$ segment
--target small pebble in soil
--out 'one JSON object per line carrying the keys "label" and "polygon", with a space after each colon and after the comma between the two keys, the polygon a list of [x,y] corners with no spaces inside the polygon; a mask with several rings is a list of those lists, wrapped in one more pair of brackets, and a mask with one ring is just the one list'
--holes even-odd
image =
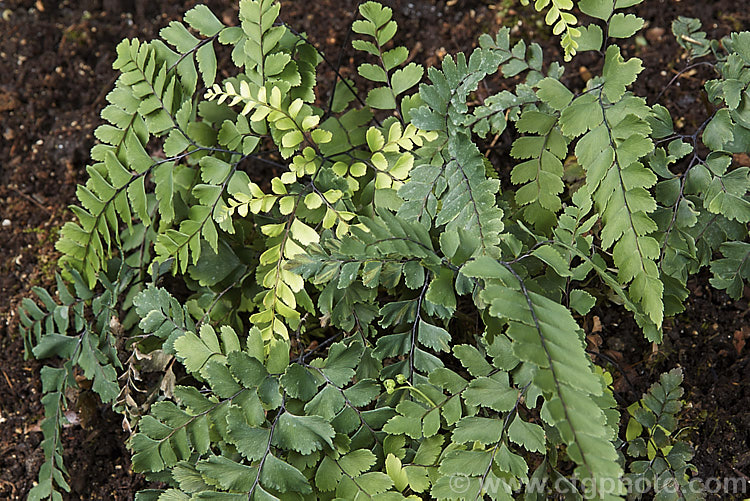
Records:
{"label": "small pebble in soil", "polygon": [[2,227],[6,228],[11,226],[12,223],[11,222],[9,219],[3,219],[1,225],[2,223]]}

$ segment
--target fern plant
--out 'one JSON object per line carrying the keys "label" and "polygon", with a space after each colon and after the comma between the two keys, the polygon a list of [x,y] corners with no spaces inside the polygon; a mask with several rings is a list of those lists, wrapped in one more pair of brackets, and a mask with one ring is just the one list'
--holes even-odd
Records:
{"label": "fern plant", "polygon": [[680,387],[683,378],[681,370],[676,369],[661,375],[659,382],[653,384],[641,401],[633,404],[628,409],[630,416],[626,431],[627,455],[636,458],[642,458],[631,463],[628,479],[633,485],[652,485],[654,493],[660,499],[702,499],[700,485],[691,484],[687,472],[695,467],[687,462],[692,458],[692,450],[686,442],[676,439],[678,421],[677,417],[682,405],[680,399],[684,390]]}
{"label": "fern plant", "polygon": [[[579,2],[577,7],[598,22],[573,29],[572,2],[541,2],[568,52],[599,51],[604,71],[579,92],[562,84],[563,65],[545,63],[539,45],[511,41],[508,28],[482,38],[470,55],[458,54],[427,70],[408,60],[409,50],[392,42],[397,28],[390,9],[372,1],[360,5],[353,46],[370,60],[357,68],[372,90],[360,97],[353,81],[339,80],[322,108],[315,70],[325,59],[305,38],[281,22],[279,1],[239,0],[239,25],[226,26],[202,5],[162,30],[160,41],[123,40],[114,67],[122,73],[107,98],[86,184],[77,189],[76,221],[62,227],[57,299],[40,288],[21,308],[28,357],[63,359],[43,370],[45,463],[29,499],[58,498],[68,487],[60,440],[67,388],[77,386],[76,374],[93,381],[93,390],[123,416],[135,469],[162,486],[137,493],[139,500],[274,499],[541,499],[537,480],[576,475],[575,498],[623,499],[628,475],[668,476],[687,486],[686,445],[672,442],[680,376],[670,372],[635,408],[624,433],[630,459],[620,454],[620,415],[610,387],[611,377],[587,356],[580,320],[597,303],[617,303],[631,312],[647,339],[660,343],[663,319],[684,310],[688,277],[709,266],[713,285],[737,298],[747,277],[748,168],[733,166],[733,153],[750,151],[750,122],[746,113],[750,75],[750,33],[734,34],[691,56],[713,56],[717,77],[705,84],[713,111],[693,134],[676,133],[668,110],[628,91],[643,68],[638,58],[626,58],[613,40],[634,35],[644,21],[621,11],[639,1]],[[481,138],[509,130],[515,137],[507,186],[477,146]],[[497,72],[518,83],[478,104],[469,104],[481,81]],[[216,43],[229,46],[236,74],[217,82]],[[586,174],[581,186],[565,183],[563,163],[575,160]],[[157,371],[157,384],[145,388],[142,371]],[[262,176],[264,163],[283,172],[269,181]],[[698,31],[694,21],[680,19],[674,29]]]}

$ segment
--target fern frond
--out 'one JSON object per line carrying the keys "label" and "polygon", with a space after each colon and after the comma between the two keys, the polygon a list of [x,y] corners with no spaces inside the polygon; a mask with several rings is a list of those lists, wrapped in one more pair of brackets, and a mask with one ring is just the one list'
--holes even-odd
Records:
{"label": "fern frond", "polygon": [[75,290],[71,291],[58,274],[59,304],[45,289],[37,288],[33,289],[43,306],[27,298],[19,311],[21,322],[21,330],[27,350],[38,359],[62,356],[64,361],[61,367],[44,366],[41,375],[45,416],[40,425],[44,438],[41,445],[44,452],[45,461],[39,470],[39,483],[29,493],[29,499],[62,499],[58,487],[70,493],[70,488],[66,480],[68,473],[63,463],[62,428],[68,422],[65,414],[68,408],[67,390],[79,388],[73,370],[80,368],[82,375],[92,383],[91,387],[104,403],[114,402],[120,390],[117,381],[117,369],[122,367],[115,348],[115,336],[113,319],[117,319],[116,304],[119,296],[117,287],[130,283],[133,274],[131,270],[120,268],[116,284],[102,277],[103,292],[95,295],[78,272],[72,269],[71,274],[75,282]]}
{"label": "fern frond", "polygon": [[214,253],[218,253],[219,235],[217,225],[229,233],[235,232],[230,220],[226,218],[228,210],[224,197],[228,186],[235,176],[238,164],[245,158],[243,157],[231,164],[214,157],[205,157],[201,161],[203,183],[196,184],[192,189],[191,194],[197,202],[188,213],[186,218],[180,221],[178,229],[172,228],[158,234],[154,248],[158,261],[162,262],[173,258],[173,268],[185,272],[190,263],[196,264],[200,258],[202,250],[202,242],[207,242]]}
{"label": "fern frond", "polygon": [[[534,4],[534,8],[538,11],[548,10],[545,16],[545,24],[553,26],[553,34],[558,35],[565,33],[561,39],[561,45],[564,50],[564,55],[565,61],[570,61],[575,54],[578,47],[578,43],[577,38],[581,37],[581,31],[574,27],[577,23],[577,18],[569,11],[573,9],[574,5],[573,0],[537,0]],[[528,5],[530,0],[521,0],[521,5]],[[583,0],[582,4],[587,3]]]}
{"label": "fern frond", "polygon": [[538,228],[550,228],[555,224],[557,212],[562,208],[562,202],[559,195],[565,189],[562,181],[563,164],[568,152],[568,145],[557,124],[557,116],[529,110],[523,113],[517,124],[520,132],[538,134],[534,136],[526,136],[516,139],[511,150],[511,155],[515,158],[528,160],[516,165],[511,172],[511,180],[514,184],[521,185],[516,192],[515,201],[520,206],[525,206],[524,218]]}
{"label": "fern frond", "polygon": [[730,296],[735,299],[742,297],[745,282],[750,276],[750,244],[743,242],[728,242],[721,245],[720,250],[724,257],[716,260],[711,263],[711,269],[713,276],[710,280],[711,284],[718,289],[725,289]]}
{"label": "fern frond", "polygon": [[[595,251],[594,238],[588,233],[596,223],[598,218],[597,213],[591,214],[593,203],[586,189],[579,189],[572,197],[573,205],[566,208],[564,213],[560,215],[558,226],[554,232],[554,242],[562,251],[569,265],[572,279],[580,281],[584,281],[592,271],[618,296],[627,310],[633,312],[636,321],[648,339],[659,339],[661,333],[642,306],[631,299],[625,287],[612,272],[606,261],[599,252]],[[575,302],[571,295],[570,306],[574,308]],[[581,261],[572,267],[575,258]]]}
{"label": "fern frond", "polygon": [[[625,87],[634,80],[641,69],[640,62],[634,59],[624,62],[618,47],[608,48],[604,72],[604,82],[600,88],[575,99],[562,112],[561,119],[569,125],[561,130],[572,137],[585,133],[577,143],[575,151],[580,163],[587,172],[586,185],[604,222],[601,238],[603,249],[609,249],[614,245],[613,254],[615,263],[619,270],[618,281],[623,284],[630,283],[629,294],[639,304],[658,328],[663,319],[663,288],[656,262],[659,257],[659,244],[651,235],[658,227],[648,214],[656,210],[656,202],[647,190],[656,183],[656,176],[637,160],[653,152],[653,143],[648,136],[651,129],[646,119],[651,113],[642,100],[625,94]],[[588,119],[582,123],[576,119],[585,115]]]}
{"label": "fern frond", "polygon": [[694,456],[689,444],[676,438],[678,421],[677,416],[682,406],[680,399],[683,393],[681,385],[683,377],[681,369],[674,369],[661,375],[659,382],[653,384],[640,400],[629,407],[630,418],[626,429],[627,455],[635,459],[631,464],[626,478],[631,482],[648,482],[654,486],[656,496],[669,496],[673,499],[689,501],[705,499],[701,486],[688,477],[688,472],[696,473],[695,467],[687,462]]}
{"label": "fern frond", "polygon": [[195,330],[195,325],[188,311],[173,297],[164,289],[151,285],[142,291],[132,299],[136,312],[140,318],[139,326],[144,333],[156,336],[164,340],[164,350],[168,353],[173,353],[173,344],[175,339],[186,332]]}
{"label": "fern frond", "polygon": [[[159,471],[169,467],[179,491],[191,493],[243,492],[245,497],[266,493],[309,493],[312,489],[302,472],[321,461],[333,461],[350,473],[355,454],[349,458],[336,452],[332,439],[337,431],[327,422],[346,408],[361,420],[352,430],[340,417],[335,424],[342,433],[378,426],[356,408],[380,395],[380,385],[371,380],[362,380],[350,387],[363,347],[360,343],[333,345],[326,359],[318,359],[311,365],[289,364],[289,344],[282,342],[272,343],[269,351],[264,350],[262,334],[256,329],[250,332],[245,350],[241,350],[233,331],[222,331],[222,343],[209,328],[203,328],[200,337],[187,333],[175,342],[178,355],[186,361],[188,370],[206,380],[212,393],[208,396],[190,387],[176,387],[177,403],[166,401],[152,405],[152,414],[139,422],[139,430],[129,443],[134,451],[134,470]],[[232,459],[214,455],[211,449],[219,440],[239,453]],[[368,492],[372,475],[362,475],[358,484]],[[293,412],[289,402],[293,398],[307,403]],[[357,476],[373,466],[371,462],[359,470]]]}
{"label": "fern frond", "polygon": [[57,384],[45,388],[46,393],[41,400],[45,410],[45,417],[39,425],[44,435],[41,445],[44,452],[45,460],[39,471],[39,482],[29,491],[27,499],[34,501],[39,501],[43,499],[62,499],[62,494],[58,491],[58,487],[69,493],[71,489],[65,478],[68,473],[63,463],[62,428],[67,422],[64,412],[67,406],[67,400],[63,392],[68,385],[68,376],[65,368],[55,369],[48,367],[42,368],[43,380],[55,380]]}
{"label": "fern frond", "polygon": [[[176,75],[168,70],[169,62],[155,45],[125,40],[117,47],[118,57],[113,66],[122,72],[115,89],[106,97],[111,104],[103,110],[102,115],[112,125],[101,125],[94,134],[102,143],[92,148],[92,157],[99,162],[87,168],[90,177],[85,186],[78,186],[77,195],[82,207],[72,207],[79,221],[66,223],[56,247],[63,253],[61,264],[71,266],[80,272],[92,287],[95,282],[96,275],[112,254],[113,246],[119,245],[119,220],[131,227],[135,216],[147,226],[151,223],[150,203],[145,188],[145,180],[158,165],[163,173],[176,158],[163,161],[154,161],[145,149],[151,133],[162,134],[171,129],[170,135],[179,134],[188,143],[174,114],[179,114],[177,109],[188,109],[180,104],[186,93]],[[168,221],[173,217],[172,209],[170,205],[165,212]]]}
{"label": "fern frond", "polygon": [[368,53],[378,58],[379,65],[367,63],[361,64],[358,68],[358,73],[363,77],[373,82],[386,84],[369,91],[366,101],[367,105],[375,109],[394,109],[403,123],[405,114],[411,107],[408,99],[398,97],[418,84],[424,73],[424,67],[415,63],[410,63],[399,69],[407,60],[410,53],[406,47],[398,46],[386,51],[384,47],[393,37],[397,30],[397,24],[392,18],[392,9],[373,1],[369,1],[359,5],[359,12],[365,19],[353,22],[352,29],[356,33],[370,36],[373,41],[365,40],[356,40],[351,43],[355,49]]}
{"label": "fern frond", "polygon": [[[537,367],[533,382],[546,398],[541,415],[546,422],[560,430],[561,438],[566,445],[569,457],[579,465],[577,472],[580,477],[593,479],[598,488],[602,480],[619,479],[622,473],[612,441],[613,437],[603,410],[595,399],[602,396],[604,391],[602,380],[593,370],[585,351],[580,329],[567,308],[543,296],[528,290],[524,282],[516,272],[492,260],[483,259],[463,269],[465,274],[489,280],[488,285],[479,297],[489,306],[489,313],[508,322],[507,336],[512,340],[513,353],[520,359]],[[620,486],[610,486],[613,490],[608,493],[599,490],[597,494],[603,497],[620,494]]]}

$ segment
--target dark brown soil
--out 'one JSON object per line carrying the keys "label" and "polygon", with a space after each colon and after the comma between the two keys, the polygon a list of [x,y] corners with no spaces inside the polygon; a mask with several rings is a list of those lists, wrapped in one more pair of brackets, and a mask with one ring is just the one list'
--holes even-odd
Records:
{"label": "dark brown soil", "polygon": [[[196,1],[98,0],[0,0],[0,221],[0,233],[0,499],[22,499],[34,484],[43,457],[37,448],[41,439],[37,426],[41,417],[39,363],[23,360],[22,343],[16,327],[16,307],[33,285],[50,286],[57,257],[54,247],[60,225],[71,216],[65,207],[74,201],[75,184],[85,179],[85,167],[104,98],[116,77],[111,67],[116,43],[124,37],[153,38],[168,21],[177,18]],[[624,399],[631,402],[663,371],[678,366],[684,367],[687,409],[684,415],[685,436],[696,446],[695,462],[701,477],[743,477],[750,474],[750,329],[747,300],[733,302],[708,288],[705,276],[693,283],[688,313],[673,321],[666,330],[667,341],[654,354],[628,317],[618,310],[599,311],[601,350],[624,371],[617,385]],[[414,61],[437,64],[444,54],[470,50],[481,32],[494,32],[500,25],[514,23],[531,12],[509,1],[458,0],[390,0],[400,27],[399,41],[411,49]],[[96,413],[87,423],[66,428],[64,443],[73,492],[68,499],[130,499],[148,483],[132,472],[119,420],[111,411],[94,406]],[[625,47],[629,53],[643,58],[646,71],[635,88],[640,95],[655,96],[685,63],[670,34],[670,22],[679,15],[701,17],[710,36],[750,28],[750,16],[741,3],[730,0],[647,0],[638,12],[650,22],[644,33],[647,44]],[[351,0],[283,1],[282,19],[303,32],[336,64],[340,59],[344,76],[355,76],[352,49],[341,50],[358,2]],[[660,102],[670,108],[687,130],[704,119],[699,89],[709,72],[687,73],[663,94]],[[559,51],[535,15],[512,33],[544,44],[548,61],[556,59]],[[227,23],[235,23],[237,8],[233,0],[203,0]],[[570,83],[582,85],[587,69],[596,72],[596,58],[578,61],[569,71]],[[322,99],[334,78],[333,72],[321,65]],[[492,159],[500,170],[509,168],[500,155]],[[77,400],[90,399],[84,392]]]}

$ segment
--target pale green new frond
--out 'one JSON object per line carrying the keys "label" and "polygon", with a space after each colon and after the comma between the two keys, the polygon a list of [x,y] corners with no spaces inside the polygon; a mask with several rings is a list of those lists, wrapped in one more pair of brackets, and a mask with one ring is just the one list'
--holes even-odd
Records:
{"label": "pale green new frond", "polygon": [[[293,99],[288,93],[282,95],[282,88],[276,84],[263,86],[253,85],[242,79],[238,90],[232,82],[226,82],[224,87],[217,84],[206,92],[206,98],[210,100],[216,99],[220,105],[229,99],[230,105],[244,104],[241,114],[248,115],[253,112],[249,119],[253,125],[266,123],[270,126],[272,136],[283,158],[288,158],[299,150],[309,148],[314,155],[318,147],[331,141],[331,133],[318,127],[320,117],[311,106],[307,104],[300,98]],[[294,161],[290,167],[299,177],[315,173],[308,168],[299,169],[300,162]]]}
{"label": "pale green new frond", "polygon": [[[578,46],[578,39],[581,35],[580,29],[574,27],[578,22],[576,17],[570,12],[573,8],[574,4],[572,0],[536,0],[534,6],[537,11],[541,11],[546,10],[545,21],[547,25],[553,26],[553,33],[556,35],[564,34],[561,39],[561,45],[564,50],[564,57],[567,62],[576,54]],[[521,5],[528,5],[530,0],[521,0]]]}

